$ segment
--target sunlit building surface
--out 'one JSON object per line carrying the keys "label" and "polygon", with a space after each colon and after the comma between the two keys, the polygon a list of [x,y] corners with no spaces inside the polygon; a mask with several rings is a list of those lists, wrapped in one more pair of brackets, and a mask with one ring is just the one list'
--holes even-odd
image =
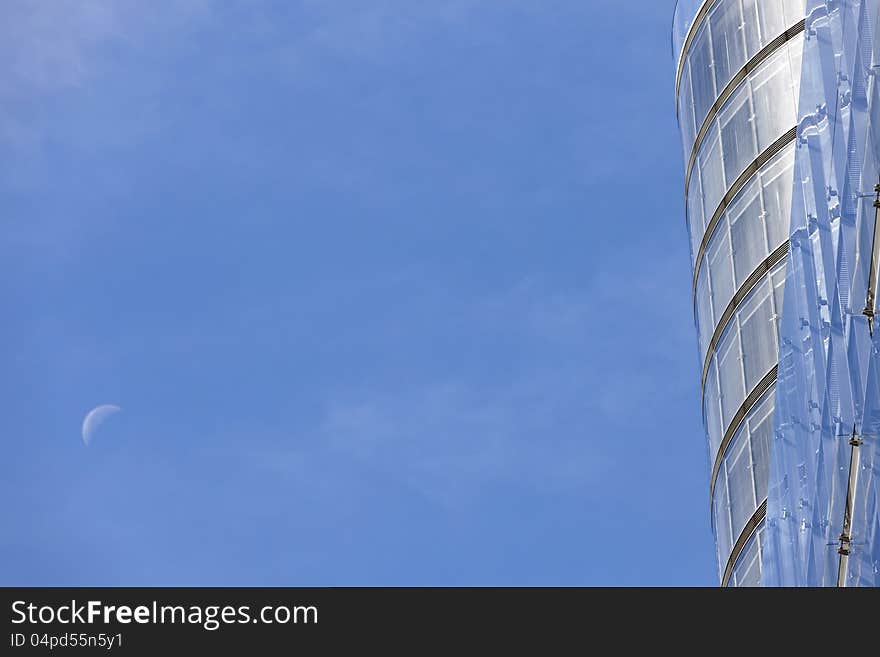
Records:
{"label": "sunlit building surface", "polygon": [[880,73],[880,47],[874,27],[880,25],[880,0],[679,0],[674,13],[673,52],[676,69],[675,96],[685,164],[685,203],[692,258],[694,314],[697,328],[703,417],[708,446],[710,511],[716,544],[720,583],[724,586],[784,585],[872,586],[880,583],[880,331],[872,330],[880,237],[875,240],[880,191],[880,98],[875,73]]}

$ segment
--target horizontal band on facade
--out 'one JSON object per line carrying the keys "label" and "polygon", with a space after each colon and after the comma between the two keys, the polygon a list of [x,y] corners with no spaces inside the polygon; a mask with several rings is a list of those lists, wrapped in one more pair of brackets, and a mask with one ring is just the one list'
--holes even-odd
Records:
{"label": "horizontal band on facade", "polygon": [[722,579],[721,587],[727,587],[732,572],[746,544],[766,517],[767,503],[766,497],[765,499],[748,521],[736,542],[729,556]]}
{"label": "horizontal band on facade", "polygon": [[685,199],[687,196],[694,166],[698,151],[715,118],[723,105],[732,95],[738,86],[756,69],[767,59],[789,41],[805,31],[805,18],[801,20],[771,41],[743,66],[719,94],[701,125],[694,142],[686,170],[685,185]]}
{"label": "horizontal band on facade", "polygon": [[690,26],[682,47],[677,66],[675,85],[676,108],[680,87],[681,76],[683,69],[683,65],[689,53],[690,48],[696,32],[707,16],[710,10],[717,0],[704,0]]}
{"label": "horizontal band on facade", "polygon": [[717,322],[705,356],[701,379],[702,398],[705,396],[705,384],[709,368],[718,343],[740,304],[771,269],[787,257],[789,242],[785,241],[776,248],[768,257],[764,259],[746,279],[728,304]]}
{"label": "horizontal band on facade", "polygon": [[797,127],[795,126],[781,136],[759,155],[739,176],[724,196],[715,211],[707,227],[702,239],[695,258],[694,271],[692,285],[692,294],[695,305],[698,279],[703,260],[708,244],[724,213],[728,206],[751,178],[768,162],[784,148],[796,140]]}
{"label": "horizontal band on facade", "polygon": [[749,393],[733,417],[727,428],[717,451],[710,480],[710,514],[714,501],[714,491],[719,470],[727,450],[735,434],[751,409],[771,386],[776,382],[778,374],[778,364],[771,368]]}

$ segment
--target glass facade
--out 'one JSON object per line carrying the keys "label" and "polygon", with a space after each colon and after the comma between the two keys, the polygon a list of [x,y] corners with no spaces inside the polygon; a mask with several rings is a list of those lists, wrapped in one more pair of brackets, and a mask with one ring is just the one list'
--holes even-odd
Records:
{"label": "glass facade", "polygon": [[824,584],[856,584],[880,581],[877,446],[868,435],[880,433],[878,341],[868,328],[874,255],[875,210],[880,158],[874,158],[875,130],[880,139],[880,102],[875,103],[874,61],[880,61],[872,30],[880,0],[678,0],[673,21],[673,54],[676,65],[676,102],[685,166],[685,210],[692,257],[694,317],[697,328],[704,424],[709,451],[711,512],[721,585]]}

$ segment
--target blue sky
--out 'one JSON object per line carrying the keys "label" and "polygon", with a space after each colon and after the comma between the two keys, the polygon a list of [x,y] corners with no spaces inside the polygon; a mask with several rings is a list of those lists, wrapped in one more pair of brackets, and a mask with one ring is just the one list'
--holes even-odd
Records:
{"label": "blue sky", "polygon": [[[4,2],[0,27],[0,264],[2,421],[0,583],[10,585],[714,585],[717,581],[708,512],[707,457],[699,411],[698,374],[669,33],[674,2],[445,0],[439,1],[163,2],[161,12],[143,2]],[[100,403],[121,405],[84,448],[79,428],[85,414]]]}

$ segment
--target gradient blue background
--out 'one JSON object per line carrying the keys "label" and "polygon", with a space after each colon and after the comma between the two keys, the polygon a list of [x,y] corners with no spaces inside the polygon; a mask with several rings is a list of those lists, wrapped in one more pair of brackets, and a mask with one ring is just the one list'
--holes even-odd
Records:
{"label": "gradient blue background", "polygon": [[[717,581],[708,512],[707,457],[699,410],[698,373],[670,47],[672,1],[540,0],[217,2],[6,1],[0,9],[0,358],[2,364],[0,585],[715,585]],[[85,449],[78,434],[86,411],[105,402],[122,406]]]}

